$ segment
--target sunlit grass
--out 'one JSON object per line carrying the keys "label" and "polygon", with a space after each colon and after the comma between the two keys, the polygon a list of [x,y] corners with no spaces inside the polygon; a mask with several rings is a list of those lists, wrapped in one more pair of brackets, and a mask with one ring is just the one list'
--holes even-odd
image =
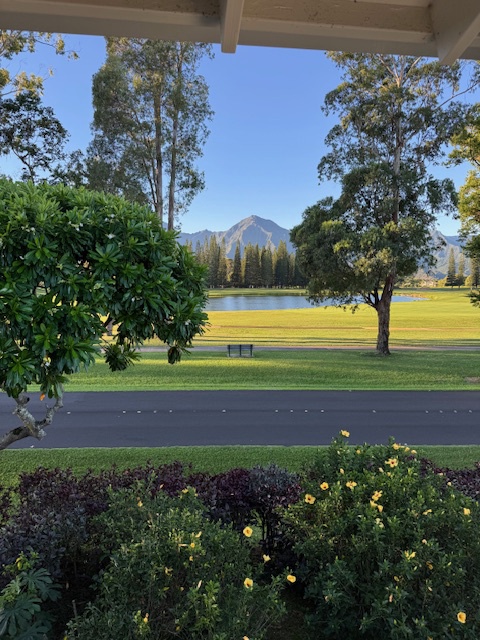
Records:
{"label": "sunlit grass", "polygon": [[373,352],[340,350],[284,351],[254,349],[254,358],[228,358],[226,351],[199,351],[183,358],[179,365],[168,365],[165,352],[144,353],[140,362],[125,371],[112,373],[104,363],[99,360],[89,371],[72,376],[67,386],[67,391],[174,390],[282,389],[355,390],[441,390],[480,389],[480,351],[398,351],[388,358],[376,357]]}
{"label": "sunlit grass", "polygon": [[[196,344],[204,346],[243,342],[264,346],[290,346],[375,347],[377,334],[377,313],[365,305],[361,305],[354,314],[349,310],[326,307],[272,311],[209,312],[210,325],[204,336],[197,339]],[[471,305],[468,297],[469,289],[401,289],[397,293],[422,298],[417,301],[396,303],[392,305],[391,326],[391,347],[480,346],[480,311]],[[267,290],[247,290],[249,295],[272,294]],[[211,296],[231,293],[216,290]],[[238,290],[236,294],[245,294],[245,290]]]}

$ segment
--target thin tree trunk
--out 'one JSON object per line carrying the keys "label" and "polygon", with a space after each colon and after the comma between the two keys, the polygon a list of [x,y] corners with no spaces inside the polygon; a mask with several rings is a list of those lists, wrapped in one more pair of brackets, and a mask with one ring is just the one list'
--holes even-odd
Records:
{"label": "thin tree trunk", "polygon": [[162,98],[161,93],[154,95],[155,139],[155,210],[163,227],[163,162],[162,139],[162,123],[161,102]]}
{"label": "thin tree trunk", "polygon": [[172,139],[171,164],[169,190],[168,219],[168,230],[174,230],[175,199],[176,173],[177,154],[178,134],[178,124],[179,114],[176,110],[173,126]]}
{"label": "thin tree trunk", "polygon": [[181,43],[179,46],[176,72],[177,74],[176,80],[179,86],[176,88],[180,93],[173,96],[173,104],[174,110],[173,115],[170,166],[169,201],[168,206],[168,230],[174,230],[175,202],[175,195],[177,168],[178,132],[183,90],[182,72],[183,68],[183,46]]}

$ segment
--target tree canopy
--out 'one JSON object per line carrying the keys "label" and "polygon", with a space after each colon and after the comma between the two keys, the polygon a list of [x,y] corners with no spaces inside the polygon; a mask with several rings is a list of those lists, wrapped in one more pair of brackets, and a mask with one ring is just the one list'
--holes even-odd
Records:
{"label": "tree canopy", "polygon": [[[0,437],[0,449],[31,435],[40,439],[56,411],[62,406],[63,386],[68,376],[91,364],[100,351],[112,370],[124,370],[138,357],[136,348],[149,338],[158,337],[168,345],[168,361],[177,363],[196,335],[203,332],[207,315],[202,311],[206,301],[203,269],[188,250],[178,244],[173,233],[164,231],[155,213],[115,196],[57,185],[22,183],[0,180],[0,389],[16,401],[15,413],[23,424]],[[31,385],[39,385],[40,393],[55,401],[42,420],[35,420],[27,409],[28,398],[25,393]],[[114,327],[112,338],[104,337],[106,326]]]}
{"label": "tree canopy", "polygon": [[64,156],[63,149],[68,136],[67,132],[55,116],[52,108],[43,106],[39,95],[25,90],[13,97],[0,99],[0,155],[12,154],[18,159],[22,166],[22,179],[36,181],[41,173],[53,174]]}
{"label": "tree canopy", "polygon": [[[26,91],[37,94],[41,93],[43,89],[43,77],[21,70],[16,70],[12,75],[7,64],[17,56],[25,52],[33,53],[40,46],[52,46],[59,55],[66,54],[65,43],[61,35],[43,32],[32,32],[17,30],[0,30],[0,84],[0,95],[4,96],[8,94]],[[69,52],[70,57],[77,57],[77,53]]]}
{"label": "tree canopy", "polygon": [[122,195],[137,202],[149,204],[157,213],[161,220],[166,219],[168,228],[173,230],[175,218],[187,209],[193,198],[204,186],[203,175],[194,164],[203,152],[203,147],[209,132],[206,124],[212,115],[208,100],[208,86],[198,70],[202,58],[212,55],[210,45],[202,44],[120,38],[107,38],[107,61],[93,78],[94,121],[92,126],[94,137],[87,152],[87,162],[90,185],[94,188]]}
{"label": "tree canopy", "polygon": [[[467,160],[473,166],[459,192],[459,211],[461,224],[460,234],[465,244],[465,251],[477,264],[480,259],[480,104],[476,104],[469,119],[465,121],[465,125],[460,133],[454,137],[453,141],[455,148],[450,157],[456,162]],[[471,302],[476,306],[480,306],[480,293],[476,291],[470,294]]]}
{"label": "tree canopy", "polygon": [[337,199],[328,198],[307,209],[303,216],[303,222],[292,230],[292,240],[296,246],[300,266],[310,280],[308,287],[312,301],[332,298],[340,305],[362,301],[376,310],[378,317],[377,353],[389,355],[390,309],[396,279],[413,274],[420,265],[431,265],[433,249],[430,230],[437,214],[455,211],[456,197],[453,181],[436,179],[430,173],[430,165],[440,160],[450,139],[459,129],[468,108],[452,98],[460,81],[459,66],[445,67],[427,59],[388,55],[332,53],[330,56],[343,73],[342,83],[325,97],[324,114],[338,114],[339,122],[327,133],[326,142],[331,150],[321,160],[318,167],[320,182],[335,180],[341,184],[341,194]]}

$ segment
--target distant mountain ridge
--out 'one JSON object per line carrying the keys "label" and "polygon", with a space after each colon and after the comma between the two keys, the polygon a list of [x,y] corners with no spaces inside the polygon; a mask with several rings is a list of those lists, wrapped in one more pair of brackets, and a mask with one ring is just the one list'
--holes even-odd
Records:
{"label": "distant mountain ridge", "polygon": [[240,246],[242,255],[245,247],[249,244],[269,247],[273,250],[277,247],[282,240],[286,243],[288,252],[290,253],[295,251],[294,247],[290,241],[289,237],[290,231],[281,227],[274,222],[255,215],[251,215],[231,227],[225,231],[215,231],[205,230],[193,233],[181,233],[179,236],[179,243],[184,244],[190,242],[194,250],[198,241],[202,246],[206,239],[208,242],[211,236],[215,234],[218,244],[225,238],[227,258],[228,257],[233,259],[237,242],[240,242]]}
{"label": "distant mountain ridge", "polygon": [[[179,233],[179,241],[182,245],[190,242],[194,251],[198,241],[202,245],[214,235],[219,243],[225,238],[227,257],[233,258],[237,242],[239,242],[242,253],[248,244],[270,247],[273,251],[283,239],[286,244],[289,253],[295,252],[295,248],[290,241],[290,230],[281,227],[275,222],[253,215],[243,219],[225,231],[211,231],[207,229],[193,233]],[[436,251],[436,266],[433,270],[433,275],[436,279],[445,277],[447,272],[450,249],[453,248],[457,267],[458,261],[462,248],[458,236],[446,236],[436,229],[431,235],[437,244],[446,243]],[[465,272],[467,276],[469,272],[469,263],[466,259]]]}

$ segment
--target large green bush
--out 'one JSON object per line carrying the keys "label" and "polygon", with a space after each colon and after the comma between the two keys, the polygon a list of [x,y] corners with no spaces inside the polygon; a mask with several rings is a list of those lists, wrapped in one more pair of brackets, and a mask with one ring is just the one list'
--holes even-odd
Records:
{"label": "large green bush", "polygon": [[479,506],[437,477],[423,473],[412,451],[393,442],[386,446],[346,447],[347,432],[341,432],[340,437],[334,440],[327,453],[310,469],[304,499],[289,509],[287,517],[291,527],[291,536],[299,561],[297,573],[305,582],[305,594],[313,608],[308,621],[314,638],[419,639],[480,638],[480,567]]}
{"label": "large green bush", "polygon": [[279,595],[281,578],[262,583],[261,576],[251,566],[248,546],[238,533],[206,518],[203,513],[204,508],[193,495],[193,489],[185,489],[180,498],[171,498],[160,493],[154,497],[140,489],[114,493],[110,509],[97,518],[96,539],[101,548],[111,555],[110,563],[100,580],[97,597],[86,609],[84,614],[70,623],[67,639],[98,640],[150,638],[154,640],[181,638],[192,640],[230,640],[237,638],[263,639],[268,626],[282,615],[283,609]]}

